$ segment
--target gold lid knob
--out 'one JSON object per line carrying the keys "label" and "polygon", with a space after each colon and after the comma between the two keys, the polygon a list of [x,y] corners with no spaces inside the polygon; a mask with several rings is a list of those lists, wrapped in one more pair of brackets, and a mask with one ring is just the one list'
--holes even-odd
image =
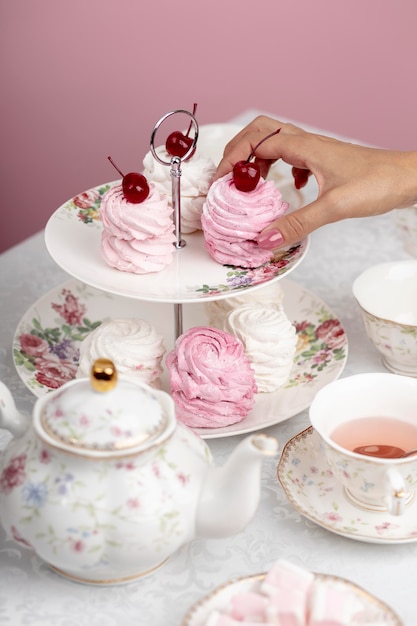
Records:
{"label": "gold lid knob", "polygon": [[117,371],[113,362],[110,359],[102,358],[96,360],[92,366],[91,371],[90,378],[93,389],[100,392],[107,392],[113,389],[117,383]]}

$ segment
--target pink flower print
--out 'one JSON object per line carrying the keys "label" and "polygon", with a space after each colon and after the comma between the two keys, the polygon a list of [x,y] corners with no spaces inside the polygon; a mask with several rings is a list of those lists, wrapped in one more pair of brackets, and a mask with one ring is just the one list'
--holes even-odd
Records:
{"label": "pink flower print", "polygon": [[295,324],[295,325],[297,333],[299,333],[307,329],[311,324],[309,321],[304,320],[304,321]]}
{"label": "pink flower print", "polygon": [[184,474],[181,472],[180,472],[176,474],[179,481],[182,485],[186,485],[189,481],[189,477]]}
{"label": "pink flower print", "polygon": [[39,458],[40,462],[46,464],[50,462],[51,462],[52,458],[50,451],[44,448],[42,448],[40,452]]}
{"label": "pink flower print", "polygon": [[100,198],[99,194],[96,190],[92,189],[82,193],[73,198],[73,202],[76,207],[83,209],[87,209],[93,207],[96,200]]}
{"label": "pink flower print", "polygon": [[81,415],[79,419],[79,425],[82,427],[88,427],[90,423],[89,417],[85,415]]}
{"label": "pink flower print", "polygon": [[328,358],[328,354],[326,350],[321,350],[315,354],[312,358],[313,363],[319,364],[322,363],[326,362]]}
{"label": "pink flower print", "polygon": [[343,519],[340,515],[334,512],[329,512],[324,514],[324,519],[328,520],[330,522],[341,522]]}
{"label": "pink flower print", "polygon": [[12,458],[9,464],[4,469],[0,477],[0,491],[7,495],[10,494],[13,489],[23,484],[26,478],[25,468],[27,456],[25,453],[19,456]]}
{"label": "pink flower print", "polygon": [[252,284],[257,284],[261,282],[264,282],[276,276],[278,274],[277,270],[284,268],[288,264],[288,260],[274,260],[272,262],[249,271],[247,276],[250,276]]}
{"label": "pink flower print", "polygon": [[11,531],[14,540],[24,545],[29,548],[32,548],[32,545],[21,536],[17,528],[13,525],[12,524]]}
{"label": "pink flower print", "polygon": [[322,323],[316,330],[316,335],[318,339],[322,339],[329,347],[331,349],[336,349],[340,348],[344,345],[345,341],[345,334],[339,320],[333,319],[329,319]]}
{"label": "pink flower print", "polygon": [[161,474],[159,465],[157,463],[153,463],[152,468],[152,470],[154,474],[157,478],[160,478]]}
{"label": "pink flower print", "polygon": [[134,510],[140,508],[140,503],[138,499],[136,498],[129,498],[127,501],[127,507]]}
{"label": "pink flower print", "polygon": [[[57,406],[54,410],[52,415],[55,419],[59,419],[65,416],[64,412],[61,406]],[[56,397],[57,399],[61,397],[61,394],[58,394],[60,395]]]}
{"label": "pink flower print", "polygon": [[70,541],[71,548],[73,552],[79,553],[83,552],[85,549],[85,544],[81,539],[75,540],[71,538]]}
{"label": "pink flower print", "polygon": [[35,378],[40,384],[53,389],[56,389],[60,387],[65,383],[73,379],[77,369],[77,364],[67,360],[60,360],[55,354],[47,354],[35,360],[36,373]]}
{"label": "pink flower print", "polygon": [[70,325],[82,325],[82,319],[86,311],[86,306],[80,304],[78,298],[73,295],[69,289],[63,289],[62,294],[65,299],[62,305],[54,303],[51,304],[52,308]]}
{"label": "pink flower print", "polygon": [[124,469],[130,471],[135,470],[135,466],[134,462],[130,461],[126,463],[121,462],[117,462],[115,466],[117,470],[118,469]]}
{"label": "pink flower print", "polygon": [[384,522],[378,525],[375,525],[375,529],[379,535],[382,535],[387,531],[399,528],[399,525],[388,522]]}
{"label": "pink flower print", "polygon": [[45,340],[40,338],[33,334],[29,333],[25,333],[19,336],[19,340],[21,348],[25,353],[34,357],[38,357],[43,355],[49,352],[49,344]]}
{"label": "pink flower print", "polygon": [[124,430],[117,426],[112,426],[110,430],[113,436],[118,438],[122,438],[123,437],[127,439],[131,437],[132,435],[131,431],[129,430]]}

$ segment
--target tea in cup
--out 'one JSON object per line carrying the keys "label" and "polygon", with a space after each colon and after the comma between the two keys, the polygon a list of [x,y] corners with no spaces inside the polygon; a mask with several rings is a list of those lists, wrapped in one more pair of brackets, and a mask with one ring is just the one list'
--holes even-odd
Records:
{"label": "tea in cup", "polygon": [[[417,379],[388,373],[366,373],[343,378],[330,383],[324,387],[316,394],[309,411],[310,421],[318,435],[328,463],[334,476],[343,486],[346,498],[355,505],[368,511],[384,511],[394,515],[404,514],[407,505],[415,498],[417,488]],[[402,456],[414,450],[416,453],[409,456]]]}

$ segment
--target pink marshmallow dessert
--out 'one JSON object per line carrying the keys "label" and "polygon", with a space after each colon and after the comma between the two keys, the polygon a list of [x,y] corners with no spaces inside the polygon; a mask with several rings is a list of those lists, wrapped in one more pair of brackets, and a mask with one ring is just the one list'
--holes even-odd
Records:
{"label": "pink marshmallow dessert", "polygon": [[211,185],[205,202],[203,206],[203,213],[201,218],[206,248],[213,259],[222,264],[250,268],[256,268],[273,259],[273,251],[261,249],[255,239],[263,229],[285,213],[288,209],[288,203],[283,201],[281,193],[273,181],[266,181],[261,177],[255,188],[251,191],[241,191],[236,188],[233,179],[233,174],[229,173],[216,181]]}
{"label": "pink marshmallow dessert", "polygon": [[225,426],[242,421],[254,406],[257,389],[254,372],[244,350],[243,344],[234,336],[219,329],[202,326],[190,328],[177,338],[174,349],[166,356],[166,366],[169,374],[171,393],[176,406],[177,418],[188,426],[198,428],[215,428]]}
{"label": "pink marshmallow dessert", "polygon": [[[387,623],[381,616],[386,610],[377,606],[377,600],[373,598],[368,599],[365,591],[337,577],[318,575],[287,561],[280,559],[274,563],[266,574],[250,577],[248,585],[244,579],[238,580],[229,587],[223,586],[219,588],[221,597],[217,605],[210,610],[206,611],[198,623],[202,626],[236,626],[240,625],[255,626],[261,624],[274,624],[278,626],[366,626],[378,626]],[[236,586],[236,592],[231,590]]]}
{"label": "pink marshmallow dessert", "polygon": [[161,271],[171,263],[175,249],[173,245],[175,238],[172,216],[172,210],[169,206],[166,198],[162,197],[154,185],[149,183],[149,196],[142,202],[138,203],[129,202],[124,195],[122,184],[111,187],[102,198],[100,213],[103,229],[101,243],[101,254],[108,265],[121,271],[143,274]]}

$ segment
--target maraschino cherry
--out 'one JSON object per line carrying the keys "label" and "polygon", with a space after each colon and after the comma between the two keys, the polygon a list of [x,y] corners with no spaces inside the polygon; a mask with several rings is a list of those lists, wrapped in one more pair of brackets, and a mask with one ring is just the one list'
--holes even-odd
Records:
{"label": "maraschino cherry", "polygon": [[296,167],[292,167],[292,173],[294,180],[294,185],[296,189],[300,189],[306,185],[311,174],[310,170]]}
{"label": "maraschino cherry", "polygon": [[125,175],[119,169],[110,156],[108,156],[108,159],[113,166],[122,177],[122,189],[125,199],[129,202],[135,204],[141,203],[149,196],[149,186],[146,177],[139,173],[131,172]]}
{"label": "maraschino cherry", "polygon": [[252,150],[247,160],[238,161],[233,168],[233,181],[236,187],[239,191],[248,192],[253,191],[256,187],[260,178],[260,168],[258,163],[250,161],[254,157],[257,149],[265,140],[279,133],[281,129],[279,128],[262,139]]}
{"label": "maraschino cherry", "polygon": [[[180,131],[175,131],[170,134],[167,139],[165,144],[166,150],[171,156],[177,156],[181,158],[188,152],[193,142],[193,138],[189,137],[190,132],[192,127],[192,121],[191,121],[188,128],[186,135]],[[193,115],[195,115],[197,107],[197,103],[194,103],[193,110]]]}

